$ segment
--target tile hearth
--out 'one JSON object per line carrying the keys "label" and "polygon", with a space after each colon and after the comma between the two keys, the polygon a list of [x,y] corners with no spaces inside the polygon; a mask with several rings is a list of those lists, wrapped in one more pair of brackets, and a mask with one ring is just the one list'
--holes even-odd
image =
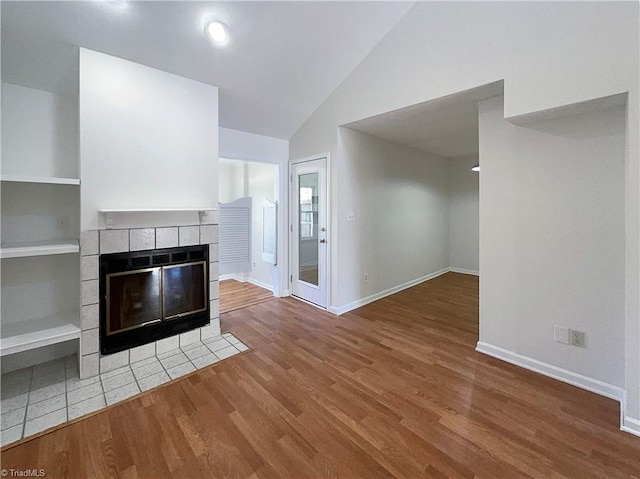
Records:
{"label": "tile hearth", "polygon": [[153,356],[87,379],[79,379],[78,359],[75,355],[9,373],[2,376],[1,385],[2,398],[1,407],[1,445],[5,445],[63,423],[96,411],[204,367],[215,363],[247,350],[247,346],[228,332],[220,336],[216,336]]}

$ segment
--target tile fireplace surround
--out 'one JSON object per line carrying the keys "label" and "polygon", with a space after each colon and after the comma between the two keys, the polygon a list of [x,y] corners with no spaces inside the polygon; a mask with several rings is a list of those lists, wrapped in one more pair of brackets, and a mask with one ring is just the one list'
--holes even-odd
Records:
{"label": "tile fireplace surround", "polygon": [[[218,224],[204,224],[202,225],[96,230],[82,231],[80,242],[81,266],[81,301],[80,378],[85,379],[101,374],[180,348],[220,335],[219,311],[218,262]],[[203,327],[114,354],[104,355],[99,354],[99,255],[104,254],[148,250],[193,245],[209,245],[209,276],[210,324]]]}

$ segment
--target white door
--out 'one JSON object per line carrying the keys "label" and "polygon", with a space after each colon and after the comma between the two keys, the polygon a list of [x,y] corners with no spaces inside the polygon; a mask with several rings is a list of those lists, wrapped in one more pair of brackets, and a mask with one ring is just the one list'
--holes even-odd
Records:
{"label": "white door", "polygon": [[327,229],[327,185],[326,158],[291,163],[291,207],[292,259],[291,290],[293,295],[322,307],[326,308],[328,303],[327,284],[327,241],[329,236]]}

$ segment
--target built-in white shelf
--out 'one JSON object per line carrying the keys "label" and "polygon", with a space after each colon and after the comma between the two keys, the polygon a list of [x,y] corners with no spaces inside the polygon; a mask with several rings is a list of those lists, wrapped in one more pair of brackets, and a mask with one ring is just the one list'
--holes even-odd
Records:
{"label": "built-in white shelf", "polygon": [[77,240],[60,240],[58,241],[40,241],[34,242],[12,243],[5,244],[0,247],[0,259],[10,258],[40,256],[62,254],[79,253],[79,245]]}
{"label": "built-in white shelf", "polygon": [[76,178],[54,177],[38,176],[10,175],[0,175],[0,181],[7,182],[32,183],[47,184],[72,185],[80,185],[80,180]]}
{"label": "built-in white shelf", "polygon": [[7,323],[4,319],[2,326],[2,338],[0,338],[0,356],[8,355],[80,338],[81,331],[79,325],[79,312],[63,314],[42,318]]}

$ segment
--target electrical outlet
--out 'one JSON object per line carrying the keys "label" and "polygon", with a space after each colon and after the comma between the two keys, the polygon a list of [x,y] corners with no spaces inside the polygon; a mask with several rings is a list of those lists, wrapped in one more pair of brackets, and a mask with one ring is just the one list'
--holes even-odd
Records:
{"label": "electrical outlet", "polygon": [[60,230],[69,228],[69,217],[67,216],[57,216],[56,219],[56,229]]}
{"label": "electrical outlet", "polygon": [[349,222],[353,222],[355,219],[355,214],[351,212],[347,214],[347,221]]}
{"label": "electrical outlet", "polygon": [[570,330],[570,337],[571,345],[578,347],[584,348],[586,344],[585,343],[585,333],[581,331],[574,330]]}
{"label": "electrical outlet", "polygon": [[570,333],[569,335],[570,329],[566,327],[558,325],[554,325],[554,341],[564,344],[570,344]]}
{"label": "electrical outlet", "polygon": [[254,261],[252,264],[253,269],[254,268],[256,267],[256,263]]}
{"label": "electrical outlet", "polygon": [[366,283],[368,282],[368,273],[364,273],[363,276],[363,282]]}

